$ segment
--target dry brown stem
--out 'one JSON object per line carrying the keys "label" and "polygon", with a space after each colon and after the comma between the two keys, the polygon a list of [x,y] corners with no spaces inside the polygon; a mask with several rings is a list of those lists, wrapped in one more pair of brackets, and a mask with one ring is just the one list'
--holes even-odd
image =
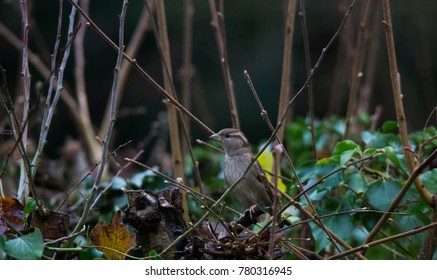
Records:
{"label": "dry brown stem", "polygon": [[235,95],[232,78],[230,72],[228,59],[227,54],[226,38],[225,33],[224,16],[224,12],[222,0],[220,0],[220,9],[218,13],[217,10],[216,5],[214,0],[209,0],[210,11],[212,19],[211,23],[213,27],[215,32],[216,40],[220,58],[223,75],[224,77],[227,95],[231,118],[232,124],[234,128],[240,129],[240,124]]}
{"label": "dry brown stem", "polygon": [[[176,91],[175,93],[172,71],[170,52],[170,46],[168,38],[164,0],[157,0],[156,4],[157,18],[159,38],[162,55],[162,63],[164,82],[164,88],[173,98],[177,100]],[[175,106],[171,102],[166,101],[169,126],[170,140],[172,154],[174,174],[176,178],[180,178],[185,182],[184,165],[181,143],[178,116],[178,112]],[[185,211],[184,216],[188,222],[189,220],[189,215],[186,197],[184,193],[182,205]]]}
{"label": "dry brown stem", "polygon": [[[277,118],[279,123],[281,115],[285,110],[287,103],[290,98],[292,74],[292,62],[293,42],[295,25],[296,7],[297,0],[288,0],[288,7],[286,17],[286,23],[284,31],[284,44],[283,55],[282,74],[280,92],[279,102],[278,109],[278,116]],[[282,142],[284,135],[285,125],[278,130],[278,137]]]}
{"label": "dry brown stem", "polygon": [[349,94],[349,100],[347,109],[346,120],[346,126],[344,135],[344,139],[348,138],[351,131],[352,119],[357,113],[358,101],[358,94],[360,83],[362,79],[362,68],[364,59],[366,43],[366,29],[368,18],[370,8],[373,1],[368,1],[365,5],[364,12],[362,19],[359,26],[359,30],[355,53],[355,57],[352,72],[352,79]]}
{"label": "dry brown stem", "polygon": [[[386,38],[388,56],[390,71],[390,75],[397,118],[401,143],[404,148],[404,157],[408,170],[412,173],[416,166],[416,164],[414,157],[408,150],[411,146],[409,141],[405,114],[403,106],[400,79],[397,64],[392,24],[390,8],[390,0],[382,0],[383,7],[384,19],[384,23]],[[414,183],[420,195],[429,205],[434,207],[436,202],[433,198],[433,195],[422,182],[419,177],[416,177]]]}

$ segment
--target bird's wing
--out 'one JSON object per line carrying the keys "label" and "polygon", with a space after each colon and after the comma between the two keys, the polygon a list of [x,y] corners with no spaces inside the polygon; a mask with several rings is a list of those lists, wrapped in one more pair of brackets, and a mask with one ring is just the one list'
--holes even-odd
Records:
{"label": "bird's wing", "polygon": [[273,184],[268,180],[259,162],[257,160],[254,164],[254,169],[258,170],[256,172],[256,177],[259,182],[264,186],[267,194],[273,203],[274,198],[273,197],[273,193],[272,191],[274,188]]}

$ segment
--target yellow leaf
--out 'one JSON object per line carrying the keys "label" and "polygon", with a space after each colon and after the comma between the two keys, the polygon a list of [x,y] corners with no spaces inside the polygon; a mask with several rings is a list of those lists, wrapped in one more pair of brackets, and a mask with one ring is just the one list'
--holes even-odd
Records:
{"label": "yellow leaf", "polygon": [[117,211],[114,215],[113,219],[111,224],[105,225],[101,221],[91,230],[90,234],[90,238],[92,242],[92,245],[99,246],[98,250],[104,253],[107,259],[114,260],[120,260],[125,259],[125,255],[122,254],[127,254],[130,250],[136,246],[135,234],[129,232],[127,226],[122,222],[121,215],[120,211]]}
{"label": "yellow leaf", "polygon": [[[264,170],[268,171],[267,173],[266,171],[266,176],[269,181],[273,183],[272,177],[268,172],[274,173],[273,172],[274,160],[272,152],[266,151],[265,151],[258,157],[258,161],[261,165]],[[281,191],[285,192],[286,191],[286,187],[282,180],[279,177],[278,182],[278,187]],[[280,176],[281,174],[280,169],[278,175]]]}
{"label": "yellow leaf", "polygon": [[324,165],[329,163],[331,160],[328,156],[327,158],[323,158],[317,161],[316,166]]}

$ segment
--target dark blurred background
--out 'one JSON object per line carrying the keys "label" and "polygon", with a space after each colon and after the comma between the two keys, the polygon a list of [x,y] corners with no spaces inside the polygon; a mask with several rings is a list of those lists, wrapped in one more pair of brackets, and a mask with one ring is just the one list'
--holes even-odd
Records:
{"label": "dark blurred background", "polygon": [[[243,75],[243,69],[248,71],[261,100],[274,123],[276,118],[281,79],[286,1],[225,1],[224,4],[227,46],[231,73],[234,83],[238,107],[242,128],[253,142],[267,137],[269,130],[260,116],[258,107]],[[436,86],[435,82],[437,55],[436,25],[437,1],[414,0],[391,1],[397,58],[401,79],[406,115],[410,130],[421,130],[437,102]],[[231,125],[224,83],[208,3],[204,0],[194,0],[192,56],[193,71],[191,108],[193,113],[214,131]],[[367,1],[357,1],[348,21],[341,34],[327,54],[314,78],[315,113],[317,118],[323,118],[333,114],[344,116],[346,111],[353,64],[360,21]],[[150,133],[152,124],[165,109],[162,98],[145,80],[132,69],[121,104],[122,113],[116,123],[116,143],[124,143],[131,140],[136,144]],[[374,77],[365,109],[371,115],[377,106],[381,106],[382,114],[378,122],[396,118],[392,98],[380,1],[374,1],[366,28],[369,41],[374,43],[377,51],[370,56],[364,56],[366,61],[373,56],[375,63],[370,74],[366,72],[366,62],[364,68],[363,79]],[[85,39],[86,65],[86,83],[93,122],[97,128],[100,124],[112,84],[116,53],[92,30],[88,28]],[[337,29],[351,1],[337,0],[305,0],[311,58],[313,65]],[[44,63],[50,66],[50,56],[55,38],[58,12],[58,1],[36,0],[30,2],[31,8],[30,49],[39,55]],[[181,93],[180,73],[182,62],[183,1],[165,1],[173,70],[177,92]],[[116,42],[118,34],[118,18],[122,1],[91,0],[89,15],[106,34]],[[79,135],[64,104],[60,101],[58,110],[50,131],[47,153],[55,155],[58,147],[69,137],[75,138]],[[0,34],[0,63],[7,71],[9,89],[14,98],[19,90],[20,52],[9,43],[4,34]],[[152,77],[162,84],[161,63],[153,33],[149,29],[136,58]],[[306,72],[300,19],[296,17],[293,51],[293,94],[301,87],[306,78]],[[21,39],[21,17],[17,1],[0,0],[0,23]],[[131,36],[143,8],[143,1],[131,0],[128,7],[126,27],[126,43]],[[293,108],[293,116],[305,116],[309,113],[306,93],[298,98]],[[67,66],[66,81],[74,92],[73,53]],[[32,94],[35,103],[35,84],[43,79],[31,64]],[[197,138],[206,139],[208,135],[192,124],[193,140]],[[128,114],[136,106],[143,106],[146,111],[141,114]],[[70,9],[69,1],[64,1],[65,27]],[[1,126],[5,125],[5,110],[0,108]],[[35,124],[33,138],[39,130]]]}

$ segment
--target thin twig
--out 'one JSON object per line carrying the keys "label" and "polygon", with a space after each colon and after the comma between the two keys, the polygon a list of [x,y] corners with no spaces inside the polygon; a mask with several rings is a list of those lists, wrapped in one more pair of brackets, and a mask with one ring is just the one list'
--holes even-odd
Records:
{"label": "thin twig", "polygon": [[[272,124],[268,116],[268,112],[265,110],[263,105],[259,98],[258,94],[257,94],[250,77],[249,73],[245,69],[243,73],[251,90],[256,101],[259,107],[261,112],[260,114],[262,118],[267,124],[270,130],[273,131],[274,129]],[[268,256],[272,256],[273,249],[274,245],[274,241],[273,238],[275,234],[275,228],[277,223],[276,222],[278,218],[278,207],[279,203],[277,195],[273,195],[273,202],[272,213],[273,221],[271,230],[272,232],[269,243],[269,249]],[[275,183],[274,186],[274,193],[278,193],[277,176],[273,177]],[[282,146],[282,141],[279,137],[277,133],[273,135],[278,143]],[[269,225],[267,222],[262,230],[266,230]],[[275,175],[280,172],[274,170]],[[285,148],[283,153],[286,154]],[[293,170],[293,165],[291,162],[291,164]],[[280,164],[276,164],[277,167]]]}
{"label": "thin twig", "polygon": [[111,251],[119,254],[136,260],[143,260],[148,258],[141,258],[131,255],[125,253],[115,249],[105,246],[101,246],[93,245],[91,246],[82,246],[69,248],[57,247],[46,247],[47,250],[58,252],[74,252],[83,251],[84,249],[91,248],[103,249]]}
{"label": "thin twig", "polygon": [[[128,158],[123,159],[129,162],[131,162],[148,170],[161,177],[169,183],[177,187],[190,194],[197,199],[201,200],[203,205],[204,202],[202,201],[206,200],[210,202],[214,203],[217,201],[213,199],[202,193],[197,191],[194,189],[189,187],[176,179],[170,177],[166,175],[158,170],[143,163],[139,162],[134,159]],[[240,215],[242,214],[238,211],[234,209],[227,206],[224,208],[236,214]],[[210,208],[213,209],[212,205]]]}
{"label": "thin twig", "polygon": [[[311,60],[309,42],[307,26],[306,19],[305,4],[305,0],[300,0],[300,7],[299,16],[301,20],[303,40],[305,57],[306,67],[307,73],[307,77],[310,76],[312,70],[311,67]],[[313,81],[311,80],[308,85],[308,99],[309,117],[311,137],[311,142],[313,154],[313,158],[317,160],[316,140],[315,136],[314,123],[314,102],[313,85]]]}
{"label": "thin twig", "polygon": [[[200,172],[198,167],[198,163],[196,159],[192,148],[189,127],[187,123],[188,117],[184,118],[180,112],[175,110],[172,103],[166,100],[165,104],[167,104],[170,135],[170,140],[172,149],[172,153],[176,177],[182,178],[184,180],[185,175],[184,172],[184,163],[180,137],[178,120],[180,120],[184,139],[184,143],[188,149],[193,166],[193,171],[196,183],[200,186],[201,182]],[[158,26],[156,26],[153,16],[151,19],[153,30],[154,31],[158,49],[162,58],[164,82],[164,88],[178,103],[179,101],[176,92],[172,73],[172,69],[170,55],[170,50],[167,32],[164,2],[159,0],[156,7],[158,16]],[[185,194],[183,194],[183,203],[185,211],[184,214],[187,221],[189,220],[189,212]],[[151,9],[146,2],[150,14],[152,13]]]}
{"label": "thin twig", "polygon": [[[418,256],[418,259],[426,259],[431,260],[437,247],[437,229],[433,227],[433,229],[429,231],[427,236],[421,247],[420,252]],[[437,208],[435,208],[434,211],[432,221],[436,223],[437,223]]]}
{"label": "thin twig", "polygon": [[3,186],[2,181],[0,176],[0,195],[1,197],[5,197],[4,189]]}
{"label": "thin twig", "polygon": [[[376,235],[385,223],[389,218],[392,212],[398,205],[402,199],[409,189],[410,186],[414,183],[416,179],[421,173],[430,163],[433,159],[437,158],[437,148],[432,154],[413,170],[409,177],[399,192],[383,215],[378,221],[377,223],[369,233],[366,238],[363,244],[369,243]],[[364,250],[363,254],[366,252]]]}
{"label": "thin twig", "polygon": [[322,50],[320,55],[311,72],[302,86],[299,90],[288,103],[286,108],[282,114],[279,122],[276,126],[282,126],[286,118],[287,113],[290,108],[294,102],[296,100],[309,84],[309,83],[313,78],[325,56],[327,52],[340,34],[342,30],[345,26],[347,20],[355,4],[356,0],[353,0],[345,14],[338,28],[335,33],[327,44]]}
{"label": "thin twig", "polygon": [[[383,7],[384,19],[384,23],[386,38],[388,56],[390,71],[390,75],[397,118],[401,143],[404,148],[404,159],[409,171],[412,172],[415,168],[415,162],[413,156],[406,150],[411,147],[410,145],[406,123],[406,117],[404,111],[402,99],[401,87],[399,74],[397,66],[395,47],[390,8],[390,0],[382,0]],[[433,200],[433,195],[422,182],[419,177],[416,177],[414,183],[418,192],[428,205],[434,207],[437,202]]]}
{"label": "thin twig", "polygon": [[[374,88],[375,78],[377,74],[377,64],[379,51],[379,46],[380,42],[379,37],[381,26],[380,27],[381,8],[377,5],[373,5],[372,11],[370,12],[371,16],[371,25],[369,34],[370,34],[368,51],[366,57],[366,68],[364,74],[364,80],[360,96],[358,112],[364,112],[370,115],[370,103],[372,96],[374,93],[373,86]],[[370,129],[375,131],[376,125]]]}
{"label": "thin twig", "polygon": [[225,31],[223,2],[220,0],[219,11],[218,13],[216,7],[215,0],[209,0],[209,5],[211,16],[211,23],[213,27],[215,32],[215,36],[220,58],[222,70],[224,78],[227,95],[231,118],[232,124],[234,128],[240,129],[240,124],[235,95],[234,89],[229,67],[229,63],[227,55],[226,36]]}
{"label": "thin twig", "polygon": [[345,120],[346,124],[344,136],[343,138],[346,139],[349,137],[351,131],[352,119],[357,113],[358,101],[358,94],[360,82],[362,78],[362,69],[364,58],[365,49],[366,43],[366,27],[368,19],[369,11],[373,2],[369,0],[364,4],[365,6],[364,14],[360,23],[358,36],[355,54],[355,58],[353,67],[352,72],[352,77],[349,95],[349,100],[347,110],[346,118]]}
{"label": "thin twig", "polygon": [[[297,181],[300,192],[305,197],[307,202],[315,216],[318,217],[317,211],[311,200],[309,198],[304,190],[303,185],[300,180],[298,176],[297,172],[291,159],[282,143],[282,141],[277,134],[273,134],[276,140],[283,149],[283,154],[287,161],[291,169],[293,174]],[[244,71],[244,74],[250,87],[255,98],[260,108],[261,115],[266,122],[271,131],[274,131],[273,125],[268,117],[268,113],[264,108],[257,94],[249,75],[247,71]],[[277,204],[278,206],[277,196],[274,196],[273,210],[272,214],[274,219],[275,219],[279,216],[277,212]],[[318,220],[319,224],[323,227],[321,229],[330,235],[330,233],[325,226],[322,221]],[[274,193],[278,192],[277,184],[274,184],[275,188]],[[287,207],[284,207],[279,211],[280,215]],[[332,243],[339,251],[341,249],[336,245],[338,244]],[[272,232],[274,232],[275,223],[273,223]],[[267,223],[262,230],[267,229]],[[330,240],[333,240],[332,236]]]}
{"label": "thin twig", "polygon": [[[193,0],[184,0],[183,17],[183,34],[182,55],[181,78],[181,84],[182,102],[183,106],[189,110],[191,106],[191,82],[193,74],[192,56],[193,22],[194,7],[192,1]],[[189,118],[185,116],[186,120],[186,123],[189,129]],[[187,131],[190,132],[190,130]]]}
{"label": "thin twig", "polygon": [[435,222],[409,231],[398,234],[392,235],[386,238],[381,239],[368,243],[366,243],[362,245],[344,252],[335,255],[328,258],[329,259],[338,259],[351,254],[356,253],[360,251],[367,250],[368,248],[392,241],[396,239],[405,237],[416,234],[434,227],[437,226],[437,222]]}
{"label": "thin twig", "polygon": [[[74,40],[75,60],[75,70],[74,68],[75,78],[76,92],[78,103],[80,109],[80,113],[86,118],[90,119],[88,100],[86,89],[85,74],[85,60],[84,41],[86,30],[86,22],[85,18],[81,17],[79,18],[80,28],[76,35]],[[89,12],[89,0],[81,0],[80,4],[83,10],[88,14]]]}
{"label": "thin twig", "polygon": [[28,10],[28,2],[25,0],[20,0],[20,10],[22,18],[23,39],[21,65],[21,79],[23,94],[23,107],[22,116],[21,131],[22,129],[21,141],[23,145],[24,150],[24,154],[21,160],[20,165],[20,175],[18,191],[17,197],[20,202],[24,205],[28,200],[29,192],[28,177],[25,168],[24,158],[27,153],[27,140],[28,130],[27,121],[29,112],[30,92],[30,83],[31,77],[29,72],[28,59],[28,39],[29,35]]}
{"label": "thin twig", "polygon": [[223,149],[222,149],[211,144],[200,139],[196,139],[196,143],[198,143],[198,144],[207,146],[207,147],[212,149],[218,152],[224,153]]}
{"label": "thin twig", "polygon": [[[171,61],[170,50],[170,44],[168,39],[167,24],[165,9],[164,0],[157,0],[156,7],[158,24],[156,29],[155,24],[153,24],[157,42],[157,45],[161,55],[164,81],[164,88],[174,99],[178,101],[174,84]],[[170,137],[170,141],[173,163],[173,171],[176,177],[185,180],[184,163],[180,137],[179,118],[182,124],[185,120],[177,110],[175,106],[171,102],[165,101],[167,111]],[[187,197],[185,193],[182,194],[182,204],[184,211],[184,217],[186,221],[190,220]],[[188,136],[187,126],[183,125],[184,134]],[[185,138],[187,145],[191,145],[189,139]]]}
{"label": "thin twig", "polygon": [[[291,99],[288,103],[287,106],[282,114],[280,119],[274,130],[272,131],[272,135],[270,138],[272,140],[276,132],[284,124],[288,110],[292,107],[291,106],[304,90],[312,79],[317,71],[327,51],[332,45],[339,35],[341,31],[345,26],[347,20],[356,1],[357,0],[353,0],[341,22],[339,27],[328,43],[323,49],[313,69],[305,82],[298,92]],[[287,154],[288,153],[283,153],[286,155],[288,162],[292,164],[292,163]],[[303,188],[302,184],[299,181],[299,186],[302,190]],[[294,174],[298,180],[296,172],[294,170]],[[266,145],[270,143],[269,141]]]}
{"label": "thin twig", "polygon": [[[136,59],[132,58],[127,54],[123,52],[123,57],[134,67],[137,72],[151,84],[158,93],[162,95],[177,107],[181,111],[188,116],[198,125],[203,129],[210,135],[215,132],[207,126],[182,105],[172,96],[155,81],[144,69],[140,67]],[[83,10],[72,0],[68,0],[71,4],[75,6],[80,13],[87,19],[89,26],[93,28],[99,36],[101,36],[112,48],[118,52],[119,50],[118,46],[101,30]]]}
{"label": "thin twig", "polygon": [[[143,6],[143,8],[137,24],[130,40],[126,47],[126,54],[131,57],[135,57],[140,49],[142,43],[143,43],[146,32],[150,27],[149,25],[150,21],[151,14],[148,9],[153,10],[155,4],[155,0],[146,0],[147,2]],[[130,72],[131,68],[129,64],[123,61],[119,73],[119,79],[117,99],[117,111],[118,111],[121,103],[121,99],[123,95],[124,91]],[[104,116],[99,129],[98,135],[103,136],[107,128],[106,126],[109,122],[110,106],[110,100],[108,100],[105,111]],[[119,111],[118,114],[119,118],[121,117],[121,113]]]}
{"label": "thin twig", "polygon": [[[369,213],[384,214],[388,212],[384,211],[377,210],[371,209],[366,208],[368,207],[363,207],[361,208],[357,208],[343,211],[339,212],[335,212],[319,216],[320,219],[324,219],[330,217],[348,214],[361,213]],[[313,219],[307,218],[309,219],[302,220],[293,224],[292,227],[295,227],[302,224],[308,223],[315,220],[315,216]],[[392,212],[389,214],[402,216],[403,215],[409,215],[409,213]],[[284,227],[281,231],[285,231],[288,227]]]}
{"label": "thin twig", "polygon": [[341,172],[339,171],[345,170],[349,167],[357,164],[358,163],[368,161],[373,159],[378,155],[383,153],[383,150],[376,150],[375,152],[362,158],[352,161],[340,167],[333,170],[320,178],[312,185],[308,187],[306,187],[304,191],[296,195],[294,198],[296,200],[300,199],[300,198],[303,194],[307,193],[317,186],[318,185],[324,182],[328,178],[336,173]]}
{"label": "thin twig", "polygon": [[0,64],[0,101],[1,105],[5,108],[6,112],[9,117],[11,123],[12,129],[10,133],[14,136],[15,140],[14,144],[11,148],[4,160],[3,165],[0,172],[0,179],[7,171],[7,167],[10,159],[15,150],[19,145],[19,141],[17,141],[16,133],[14,133],[14,125],[13,123],[14,117],[12,117],[13,111],[14,106],[9,91],[7,83],[6,75],[6,71]]}
{"label": "thin twig", "polygon": [[[173,98],[177,99],[173,78],[170,51],[170,44],[168,38],[167,25],[164,1],[162,0],[157,0],[156,6],[157,16],[157,22],[156,37],[161,55],[164,81],[164,88]],[[178,118],[176,108],[168,101],[167,105],[170,139],[173,158],[174,170],[176,177],[184,178],[184,166],[182,156]]]}
{"label": "thin twig", "polygon": [[76,226],[72,233],[73,234],[80,230],[87,221],[88,215],[95,197],[97,194],[102,176],[108,159],[108,154],[110,142],[112,134],[113,127],[115,123],[116,119],[116,108],[118,77],[118,72],[120,68],[121,63],[123,59],[124,41],[124,23],[128,4],[128,0],[124,0],[120,17],[119,25],[119,52],[118,52],[116,65],[114,69],[114,76],[111,93],[111,100],[110,121],[103,143],[103,148],[100,166],[99,166],[91,192],[85,203],[83,211],[79,221]]}
{"label": "thin twig", "polygon": [[48,241],[43,244],[46,246],[52,244],[60,243],[60,242],[71,239],[72,238],[85,232],[86,231],[86,227],[84,226],[81,230],[76,233],[72,235],[65,236],[55,240]]}
{"label": "thin twig", "polygon": [[[189,110],[191,107],[191,80],[193,75],[192,54],[192,46],[193,20],[194,8],[192,0],[184,0],[184,10],[183,33],[182,59],[181,76],[181,82],[182,102],[183,106]],[[185,136],[186,140],[184,150],[188,150],[193,162],[193,169],[195,185],[199,187],[202,193],[204,192],[198,164],[198,162],[195,158],[191,143],[191,137],[190,120],[187,116],[183,116],[184,118],[183,126],[185,131],[187,132]]]}
{"label": "thin twig", "polygon": [[[81,131],[84,141],[89,160],[92,163],[98,162],[101,154],[101,147],[96,140],[93,126],[90,119],[84,118],[80,113],[79,105],[67,89],[65,86],[61,95],[61,99],[66,105],[70,112],[78,131]],[[53,65],[51,71],[42,61],[38,55],[29,50],[28,53],[29,60],[38,72],[47,80],[49,80],[55,71]],[[19,50],[21,49],[22,43],[7,27],[0,22],[0,34],[7,39],[9,43]],[[52,89],[49,89],[48,93],[51,95]]]}
{"label": "thin twig", "polygon": [[61,208],[67,201],[70,196],[85,180],[87,178],[93,173],[95,169],[99,166],[100,162],[98,162],[93,165],[86,174],[83,175],[66,193],[64,198],[57,208],[56,212],[57,210],[58,212]]}
{"label": "thin twig", "polygon": [[[92,210],[100,198],[106,191],[112,187],[114,183],[116,178],[118,178],[123,171],[129,167],[132,163],[133,162],[128,162],[128,163],[118,170],[116,174],[113,176],[111,180],[108,184],[95,198],[90,208]],[[141,156],[144,152],[144,150],[140,150],[133,158],[133,160],[135,160]]]}
{"label": "thin twig", "polygon": [[56,83],[55,81],[57,77],[57,59],[61,37],[62,28],[63,14],[63,0],[59,0],[58,22],[57,25],[56,39],[54,45],[53,53],[51,55],[51,66],[49,86],[47,92],[46,101],[44,105],[44,109],[43,120],[47,120],[48,116],[49,109],[51,105],[52,95],[53,91],[56,87]]}
{"label": "thin twig", "polygon": [[422,154],[425,147],[428,144],[436,138],[437,136],[434,136],[429,138],[425,140],[426,130],[428,126],[429,128],[429,121],[430,123],[432,116],[435,114],[437,117],[437,107],[434,107],[434,108],[429,115],[424,125],[424,127],[422,131],[421,139],[421,143],[419,146],[417,154],[418,154],[420,160],[422,158],[423,154]]}
{"label": "thin twig", "polygon": [[[7,112],[12,129],[12,133],[15,141],[14,145],[8,155],[7,161],[15,149],[18,148],[24,168],[23,171],[26,172],[26,177],[31,179],[31,163],[27,154],[24,146],[22,140],[22,135],[23,131],[21,128],[20,122],[14,110],[14,106],[11,98],[8,91],[4,91],[5,87],[2,87],[2,93],[6,96],[6,101],[3,96],[0,99],[2,104],[5,108]],[[26,182],[35,200],[37,207],[39,213],[43,216],[45,215],[45,211],[37,197],[35,185],[33,180],[31,180]],[[3,175],[6,170],[6,161],[1,172]],[[0,67],[3,75],[4,73],[4,69]],[[27,124],[28,120],[25,121],[25,127]],[[5,83],[2,84],[6,85]]]}
{"label": "thin twig", "polygon": [[[290,201],[291,205],[293,205],[300,211],[306,215],[309,219],[313,220],[314,223],[321,228],[327,233],[330,240],[333,244],[336,244],[336,242],[343,247],[350,250],[352,249],[352,246],[351,246],[341,238],[328,228],[324,226],[324,224],[320,222],[320,218],[315,216],[304,207],[303,207],[296,201],[284,194],[286,198]],[[366,259],[362,254],[358,252],[354,252],[357,258],[360,259],[364,260]],[[337,251],[341,252],[341,249]]]}
{"label": "thin twig", "polygon": [[[290,96],[292,81],[292,60],[294,32],[295,26],[296,6],[297,0],[289,0],[286,16],[286,22],[284,30],[284,39],[283,56],[282,73],[278,109],[278,114],[277,119],[280,120],[280,115],[285,109]],[[282,153],[274,153],[274,160],[273,171],[276,176],[279,172]],[[282,146],[282,144],[284,137],[285,126],[281,126],[276,135],[276,143]],[[269,242],[269,251],[268,255],[272,256],[275,244],[274,237],[272,233]],[[273,214],[275,218],[278,201],[276,195],[273,208]],[[275,175],[274,179],[274,185],[277,190],[278,187],[277,180]],[[275,223],[273,223],[272,230],[274,233],[275,227]],[[261,112],[266,111],[260,106]],[[269,124],[271,130],[273,130],[271,125]]]}
{"label": "thin twig", "polygon": [[[294,32],[295,26],[296,6],[297,0],[288,0],[288,7],[286,15],[286,22],[284,30],[284,40],[283,57],[282,72],[280,92],[278,108],[278,114],[277,119],[280,120],[281,115],[284,111],[287,106],[287,103],[290,98],[291,87],[292,83],[292,60]],[[279,129],[278,134],[279,139],[282,141],[284,136],[285,125]]]}
{"label": "thin twig", "polygon": [[[196,191],[189,187],[185,185],[177,179],[174,179],[151,167],[145,164],[139,162],[134,159],[126,158],[124,159],[129,162],[134,163],[147,169],[151,171],[155,174],[163,178],[167,182],[175,186],[180,189],[182,189],[185,193],[189,193],[195,199],[200,203],[201,203],[203,208],[207,210],[207,212],[213,215],[224,227],[228,232],[230,236],[232,236],[231,232],[224,221],[220,216],[213,211],[213,208],[215,208],[216,204],[209,206],[205,203],[205,200],[215,203],[216,201],[201,193]],[[192,232],[188,229],[183,235],[178,237],[179,239],[183,239],[188,236]],[[242,214],[237,211],[229,207],[225,206],[225,208],[232,211],[237,214]]]}
{"label": "thin twig", "polygon": [[[54,88],[55,80],[54,76],[56,71],[52,74],[48,95],[46,102],[46,106],[43,120],[42,121],[38,146],[32,161],[31,180],[33,180],[36,174],[42,155],[43,150],[46,143],[48,134],[58,101],[63,90],[63,81],[64,73],[69,56],[71,47],[74,37],[74,26],[76,10],[73,6],[69,18],[68,37],[60,66],[57,72],[56,87],[56,92],[51,100],[51,90]],[[58,32],[54,51],[55,51],[52,55],[52,67],[55,67],[56,62],[55,58],[57,54],[60,36]],[[62,17],[60,15],[58,19],[58,31],[59,33],[61,29]]]}

